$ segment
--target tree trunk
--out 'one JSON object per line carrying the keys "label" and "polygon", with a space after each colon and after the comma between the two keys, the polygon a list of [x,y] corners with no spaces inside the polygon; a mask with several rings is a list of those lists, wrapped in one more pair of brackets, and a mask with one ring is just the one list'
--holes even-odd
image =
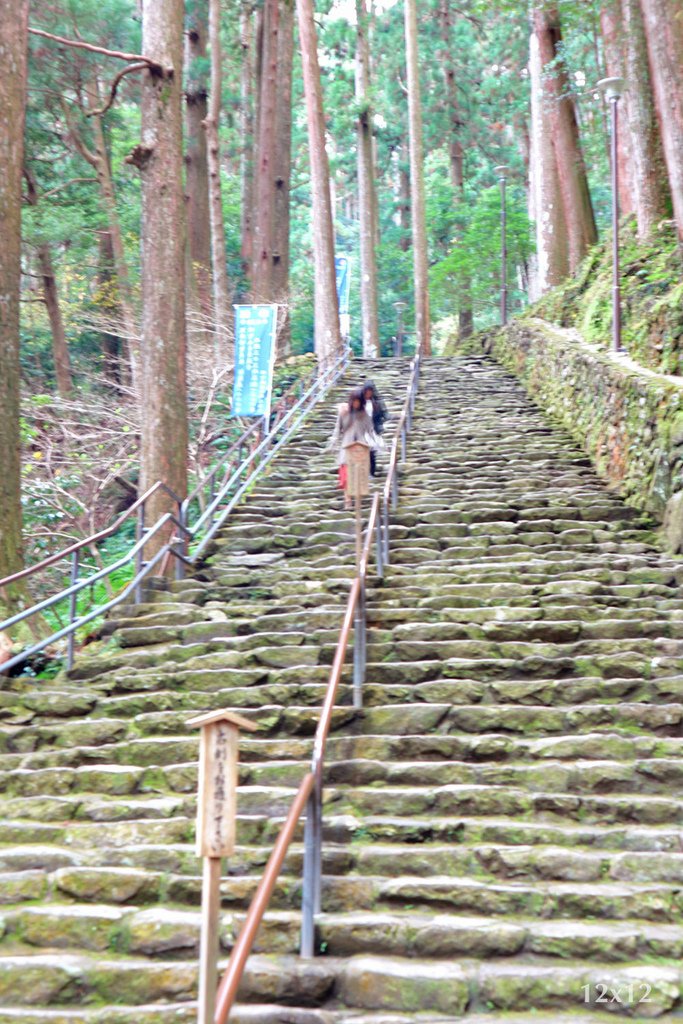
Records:
{"label": "tree trunk", "polygon": [[569,242],[569,260],[571,273],[576,270],[587,251],[597,240],[597,233],[584,161],[580,145],[578,125],[568,75],[561,61],[561,45],[562,39],[559,14],[556,8],[537,8],[533,15],[534,28],[538,41],[542,67],[544,71],[544,91],[550,116],[552,139]]}
{"label": "tree trunk", "polygon": [[638,236],[642,241],[651,238],[659,222],[668,216],[671,198],[667,180],[666,167],[655,109],[648,63],[648,53],[642,14],[638,0],[621,0],[625,49],[625,74],[628,85],[624,98],[627,125],[630,137],[630,153],[632,164],[631,181],[638,227]]}
{"label": "tree trunk", "polygon": [[[108,301],[111,301],[112,285],[115,280],[115,264],[111,231],[106,229],[99,232],[99,253],[98,276],[99,286]],[[121,384],[120,359],[121,340],[118,335],[102,331],[102,345],[104,372],[107,379],[115,388]],[[117,307],[120,311],[117,297]]]}
{"label": "tree trunk", "polygon": [[222,202],[220,148],[218,131],[221,105],[222,71],[222,56],[220,34],[220,0],[209,0],[209,30],[211,61],[211,88],[208,115],[205,121],[207,141],[209,178],[211,245],[214,317],[214,351],[216,364],[221,367],[232,360],[229,343],[230,299],[227,273],[225,233]]}
{"label": "tree trunk", "polygon": [[[618,0],[608,0],[600,13],[600,26],[603,43],[607,76],[625,78],[625,34]],[[635,212],[635,206],[633,198],[632,165],[632,156],[630,142],[630,134],[627,123],[625,129],[617,132],[618,156],[619,207],[621,216],[629,216]]]}
{"label": "tree trunk", "polygon": [[278,77],[278,45],[280,0],[265,0],[262,40],[257,150],[256,158],[254,237],[252,272],[252,295],[255,302],[270,302],[272,298],[273,235],[274,198],[273,183],[276,175],[274,166]]}
{"label": "tree trunk", "polygon": [[431,350],[428,279],[428,263],[426,229],[422,121],[420,86],[416,0],[404,0],[406,57],[408,97],[410,154],[411,209],[415,300],[416,350],[424,355],[431,355]]}
{"label": "tree trunk", "polygon": [[61,398],[68,398],[72,391],[71,365],[64,327],[56,281],[50,248],[47,243],[41,243],[38,247],[37,254],[43,285],[43,292],[51,328],[53,356],[58,392]]}
{"label": "tree trunk", "polygon": [[569,254],[567,230],[563,210],[557,165],[551,135],[548,111],[544,109],[545,97],[543,82],[543,69],[538,38],[533,32],[530,38],[530,52],[531,118],[532,122],[530,171],[533,216],[536,232],[536,244],[538,264],[538,290],[541,295],[558,284],[569,274]]}
{"label": "tree trunk", "polygon": [[307,116],[311,181],[315,283],[315,350],[322,365],[327,365],[340,354],[342,347],[336,286],[334,232],[330,185],[329,165],[326,147],[322,89],[317,50],[317,41],[312,0],[298,0],[297,8]]}
{"label": "tree trunk", "polygon": [[[143,0],[143,52],[169,71],[144,71],[142,89],[142,143],[129,158],[140,167],[142,183],[142,279],[143,317],[141,375],[141,491],[145,491],[160,479],[182,499],[187,492],[187,458],[188,436],[186,382],[185,291],[185,245],[182,137],[182,94],[183,0]],[[175,509],[173,501],[161,491],[147,505],[147,524],[152,524],[164,513]],[[145,551],[147,559],[169,538],[171,529],[162,538],[158,535]]]}
{"label": "tree trunk", "polygon": [[277,99],[274,168],[274,209],[272,291],[273,300],[279,304],[277,346],[278,359],[289,354],[291,344],[289,306],[290,234],[290,199],[292,128],[292,86],[294,34],[294,11],[293,0],[280,0],[278,43]]}
{"label": "tree trunk", "polygon": [[[0,230],[3,238],[0,247],[0,446],[3,470],[0,474],[0,579],[20,570],[23,564],[21,492],[20,385],[19,344],[20,333],[19,314],[21,263],[21,187],[23,167],[27,64],[28,0],[0,0],[0,97],[3,125],[0,135]],[[3,609],[12,612],[24,588],[4,588],[0,593],[0,616]],[[1,650],[9,645],[0,637],[0,660],[7,660]]]}
{"label": "tree trunk", "polygon": [[[441,38],[443,45],[441,53],[441,61],[445,87],[445,99],[448,128],[449,175],[457,203],[462,203],[464,198],[464,153],[460,135],[462,126],[457,90],[456,74],[452,59],[451,34],[451,13],[449,0],[440,0],[439,11]],[[473,312],[471,306],[471,282],[469,278],[462,280],[461,294],[459,301],[459,338],[464,339],[473,334]]]}
{"label": "tree trunk", "polygon": [[[37,245],[38,263],[43,285],[43,295],[51,330],[53,358],[58,393],[63,399],[70,396],[73,386],[69,352],[66,339],[50,245],[44,241]],[[39,199],[35,179],[30,170],[26,167],[23,172],[27,182],[28,200],[30,205],[37,207]]]}
{"label": "tree trunk", "polygon": [[[134,390],[139,393],[140,333],[135,312],[130,278],[118,213],[115,189],[108,150],[101,117],[97,115],[91,118],[94,146],[94,151],[86,146],[79,132],[70,123],[69,130],[74,146],[95,171],[111,237],[116,279],[118,304],[120,309],[125,355],[125,364],[130,368],[130,376]],[[98,84],[95,80],[86,89],[90,108],[101,106]],[[129,376],[126,372],[122,376],[125,383]]]}
{"label": "tree trunk", "polygon": [[649,66],[673,206],[679,239],[683,242],[683,11],[678,0],[640,0],[644,22],[649,58]]}
{"label": "tree trunk", "polygon": [[357,38],[356,61],[356,102],[358,109],[357,140],[358,196],[360,220],[360,279],[363,357],[376,358],[379,354],[378,297],[376,252],[378,239],[375,229],[376,194],[370,87],[369,24],[368,14],[365,0],[356,0]]}
{"label": "tree trunk", "polygon": [[204,124],[208,111],[208,85],[206,72],[208,25],[208,0],[187,0],[187,28],[185,54],[186,75],[185,104],[186,147],[185,152],[186,182],[186,199],[189,267],[188,293],[201,318],[200,336],[206,346],[209,340],[212,318],[211,234],[210,227],[207,139]]}
{"label": "tree trunk", "polygon": [[[122,320],[126,363],[130,368],[130,377],[134,390],[139,391],[140,385],[140,329],[136,315],[129,270],[118,213],[115,190],[109,154],[106,144],[101,118],[96,116],[92,118],[97,161],[94,165],[107,217],[108,226],[111,234],[117,283],[118,297]],[[126,373],[124,381],[129,377]]]}
{"label": "tree trunk", "polygon": [[254,12],[252,7],[246,5],[241,8],[240,21],[240,40],[242,59],[240,81],[240,124],[242,143],[240,158],[241,192],[241,256],[243,273],[250,282],[253,253],[253,182],[254,136]]}
{"label": "tree trunk", "polygon": [[398,210],[399,224],[403,233],[400,242],[401,251],[407,252],[410,247],[410,176],[409,172],[410,162],[409,147],[407,141],[403,141],[399,154],[398,185],[398,195],[399,203]]}

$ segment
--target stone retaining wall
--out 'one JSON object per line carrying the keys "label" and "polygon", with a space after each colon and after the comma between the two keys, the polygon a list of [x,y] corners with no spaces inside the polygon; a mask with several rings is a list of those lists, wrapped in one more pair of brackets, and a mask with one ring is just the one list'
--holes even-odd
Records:
{"label": "stone retaining wall", "polygon": [[508,329],[480,336],[483,349],[519,377],[530,394],[551,417],[564,425],[591,457],[599,473],[632,504],[647,511],[665,525],[666,546],[674,552],[683,548],[683,382],[639,367],[629,359],[602,351],[582,340],[576,332],[562,330],[536,318],[514,322]]}

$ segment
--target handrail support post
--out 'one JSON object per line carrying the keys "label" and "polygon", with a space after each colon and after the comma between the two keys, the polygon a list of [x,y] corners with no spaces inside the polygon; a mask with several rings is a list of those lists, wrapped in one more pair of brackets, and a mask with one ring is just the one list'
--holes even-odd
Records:
{"label": "handrail support post", "polygon": [[315,917],[320,910],[321,896],[322,848],[321,789],[318,770],[314,768],[315,774],[315,781],[306,806],[306,818],[304,830],[304,859],[302,893],[302,918],[300,952],[301,958],[313,958],[315,954]]}
{"label": "handrail support post", "polygon": [[[79,571],[79,560],[80,549],[77,549],[72,556],[72,564],[70,576],[70,582],[72,587],[78,583]],[[67,670],[70,671],[73,666],[75,646],[75,632],[73,629],[69,634],[68,638],[67,659]],[[69,602],[69,624],[72,628],[76,619],[77,605],[77,593],[75,592],[70,595]]]}

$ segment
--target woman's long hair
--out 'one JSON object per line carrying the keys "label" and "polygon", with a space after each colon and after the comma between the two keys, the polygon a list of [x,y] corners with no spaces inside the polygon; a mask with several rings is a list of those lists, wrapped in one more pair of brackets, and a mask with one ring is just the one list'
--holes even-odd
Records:
{"label": "woman's long hair", "polygon": [[[366,399],[363,390],[358,388],[356,388],[351,391],[348,402],[348,407],[349,413],[364,412],[366,405]],[[360,404],[360,409],[354,409],[354,402],[359,400]]]}

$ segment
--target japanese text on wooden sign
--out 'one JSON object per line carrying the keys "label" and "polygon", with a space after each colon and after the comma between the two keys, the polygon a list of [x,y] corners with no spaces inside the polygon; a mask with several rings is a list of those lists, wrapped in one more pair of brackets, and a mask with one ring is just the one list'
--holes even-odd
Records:
{"label": "japanese text on wooden sign", "polygon": [[235,305],[235,361],[232,408],[232,416],[268,416],[270,409],[273,370],[275,357],[275,345],[278,307],[274,305],[259,304],[255,305]]}
{"label": "japanese text on wooden sign", "polygon": [[235,794],[237,782],[237,729],[227,722],[219,721],[206,726],[202,734],[202,754],[200,762],[200,787],[198,813],[197,851],[200,856],[221,857],[229,854],[234,850],[236,809],[235,804]]}

